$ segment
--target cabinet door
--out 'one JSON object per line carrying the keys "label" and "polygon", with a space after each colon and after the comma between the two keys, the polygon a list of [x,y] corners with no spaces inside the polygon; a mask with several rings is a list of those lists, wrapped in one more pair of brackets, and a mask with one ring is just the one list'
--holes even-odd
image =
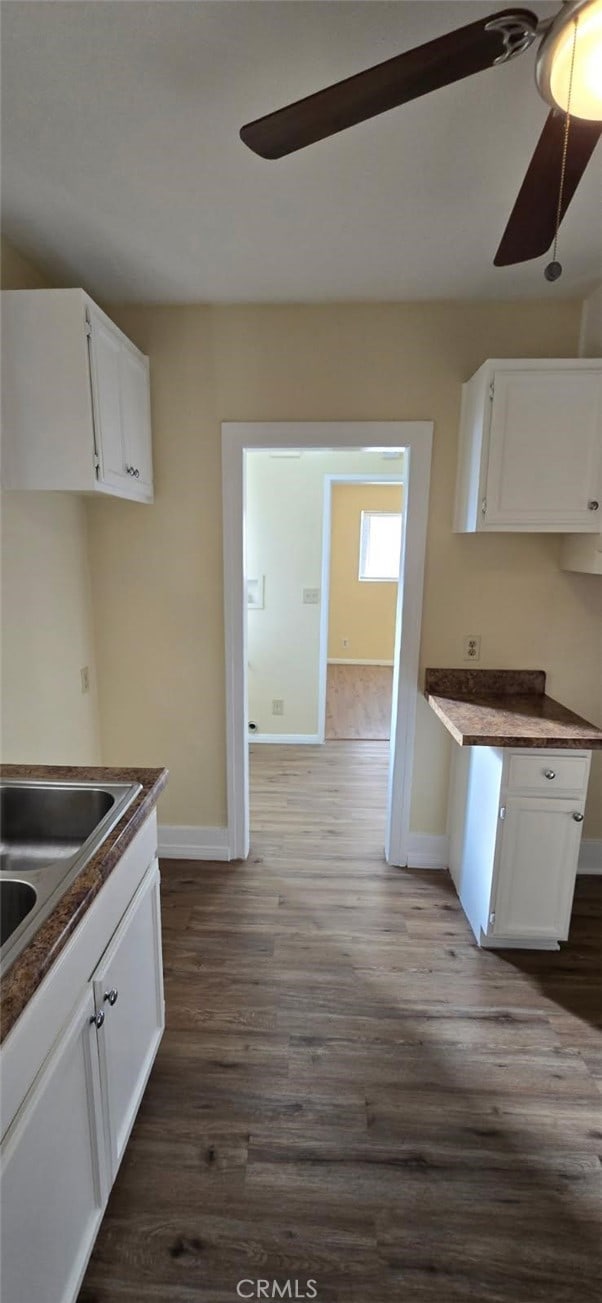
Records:
{"label": "cabinet door", "polygon": [[132,468],[133,491],[147,500],[152,499],[153,488],[148,358],[124,343],[120,354],[120,376],[122,416],[127,464]]}
{"label": "cabinet door", "polygon": [[164,1014],[160,923],[159,874],[156,861],[139,888],[118,930],[93,977],[94,994],[97,1010],[105,1013],[104,1027],[98,1038],[102,1092],[110,1178],[115,1178],[163,1032]]}
{"label": "cabinet door", "polygon": [[99,1224],[107,1195],[96,1029],[91,1021],[95,1012],[92,992],[89,987],[46,1062],[3,1141],[0,1161],[2,1212],[1,1296],[8,1303],[70,1303],[75,1298]]}
{"label": "cabinet door", "polygon": [[486,484],[486,511],[481,523],[484,529],[507,528],[550,531],[578,530],[596,532],[600,527],[600,467],[602,456],[602,377],[598,371],[543,370],[499,371],[495,374],[491,414]]}
{"label": "cabinet door", "polygon": [[119,333],[110,328],[101,316],[90,313],[90,362],[96,451],[99,462],[97,479],[106,487],[128,492],[129,490],[121,395],[121,359],[122,345]]}
{"label": "cabinet door", "polygon": [[489,935],[518,939],[523,937],[565,939],[568,935],[582,825],[574,819],[575,812],[580,815],[579,803],[569,800],[515,797],[507,799],[497,855],[494,892],[494,921]]}

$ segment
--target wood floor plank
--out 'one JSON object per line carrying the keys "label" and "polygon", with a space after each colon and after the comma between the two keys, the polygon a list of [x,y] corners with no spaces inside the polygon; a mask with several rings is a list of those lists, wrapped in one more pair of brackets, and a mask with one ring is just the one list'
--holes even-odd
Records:
{"label": "wood floor plank", "polygon": [[588,1303],[598,1297],[602,1268],[602,878],[579,878],[570,939],[558,954],[478,951],[447,873],[390,869],[383,856],[388,746],[382,742],[337,742],[321,747],[252,747],[252,852],[245,865],[162,863],[167,1029],[80,1293],[80,1303],[236,1303],[238,1280],[316,1281],[321,1303]]}
{"label": "wood floor plank", "polygon": [[327,669],[326,716],[326,738],[330,740],[388,740],[390,736],[392,702],[393,666],[339,664],[329,663]]}

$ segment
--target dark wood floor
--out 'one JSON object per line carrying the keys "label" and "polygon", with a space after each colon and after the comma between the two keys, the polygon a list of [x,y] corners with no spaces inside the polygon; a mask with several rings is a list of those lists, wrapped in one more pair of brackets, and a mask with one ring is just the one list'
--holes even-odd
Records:
{"label": "dark wood floor", "polygon": [[323,748],[257,747],[252,758],[254,850],[247,865],[162,864],[168,1027],[82,1289],[79,1303],[236,1303],[238,1281],[298,1282],[299,1298],[308,1278],[317,1280],[317,1300],[341,1303],[592,1303],[601,1296],[602,1013],[602,878],[580,878],[570,941],[558,954],[494,953],[477,950],[446,873],[390,870],[381,859],[386,745],[338,743]]}

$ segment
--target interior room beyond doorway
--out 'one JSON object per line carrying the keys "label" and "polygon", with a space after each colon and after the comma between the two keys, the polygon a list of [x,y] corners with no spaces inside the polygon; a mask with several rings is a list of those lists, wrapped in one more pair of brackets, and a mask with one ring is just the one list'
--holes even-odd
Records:
{"label": "interior room beyond doorway", "polygon": [[333,482],[331,487],[329,596],[328,601],[328,655],[325,736],[327,740],[389,741],[390,737],[397,595],[400,553],[403,489],[401,483]]}

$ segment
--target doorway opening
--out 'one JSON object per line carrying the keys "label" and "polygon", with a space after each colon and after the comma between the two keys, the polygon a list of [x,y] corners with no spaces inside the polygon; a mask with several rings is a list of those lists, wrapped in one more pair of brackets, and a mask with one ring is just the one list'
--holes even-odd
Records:
{"label": "doorway opening", "polygon": [[[249,722],[261,725],[254,734],[262,737],[262,722],[248,718],[248,687],[254,659],[249,655],[248,620],[268,610],[270,579],[258,563],[249,559],[257,573],[247,573],[246,537],[249,529],[246,491],[249,469],[247,455],[258,449],[272,456],[274,466],[282,454],[291,459],[309,449],[322,454],[369,453],[377,457],[402,449],[404,454],[405,506],[402,514],[400,579],[397,587],[390,752],[387,761],[385,854],[389,864],[407,864],[412,762],[414,738],[425,543],[432,434],[431,422],[335,422],[317,423],[288,422],[282,423],[227,423],[222,425],[227,738],[228,824],[230,858],[246,858],[249,848]],[[275,727],[282,743],[290,746],[323,744],[326,709],[328,610],[322,601],[319,625],[320,661],[318,712],[313,734],[305,732],[300,743],[299,715],[286,715],[286,698],[276,691],[273,676],[266,701],[271,730],[276,718],[287,722]],[[289,592],[296,594],[292,631],[303,630],[303,619],[312,607],[314,618],[325,586],[301,579],[301,601],[297,603],[300,576],[290,575]],[[277,644],[282,666],[286,661],[286,650]],[[375,476],[355,471],[364,480]],[[336,476],[336,469],[329,467],[326,473]],[[263,631],[267,635],[269,621],[266,617]],[[322,567],[327,549],[322,547]]]}
{"label": "doorway opening", "polygon": [[390,474],[329,475],[325,477],[322,582],[322,613],[325,626],[321,642],[320,678],[320,705],[323,713],[322,732],[326,741],[359,741],[390,742],[397,619],[402,606],[397,594],[400,575],[403,518],[404,452],[390,450],[381,464],[390,466]]}

